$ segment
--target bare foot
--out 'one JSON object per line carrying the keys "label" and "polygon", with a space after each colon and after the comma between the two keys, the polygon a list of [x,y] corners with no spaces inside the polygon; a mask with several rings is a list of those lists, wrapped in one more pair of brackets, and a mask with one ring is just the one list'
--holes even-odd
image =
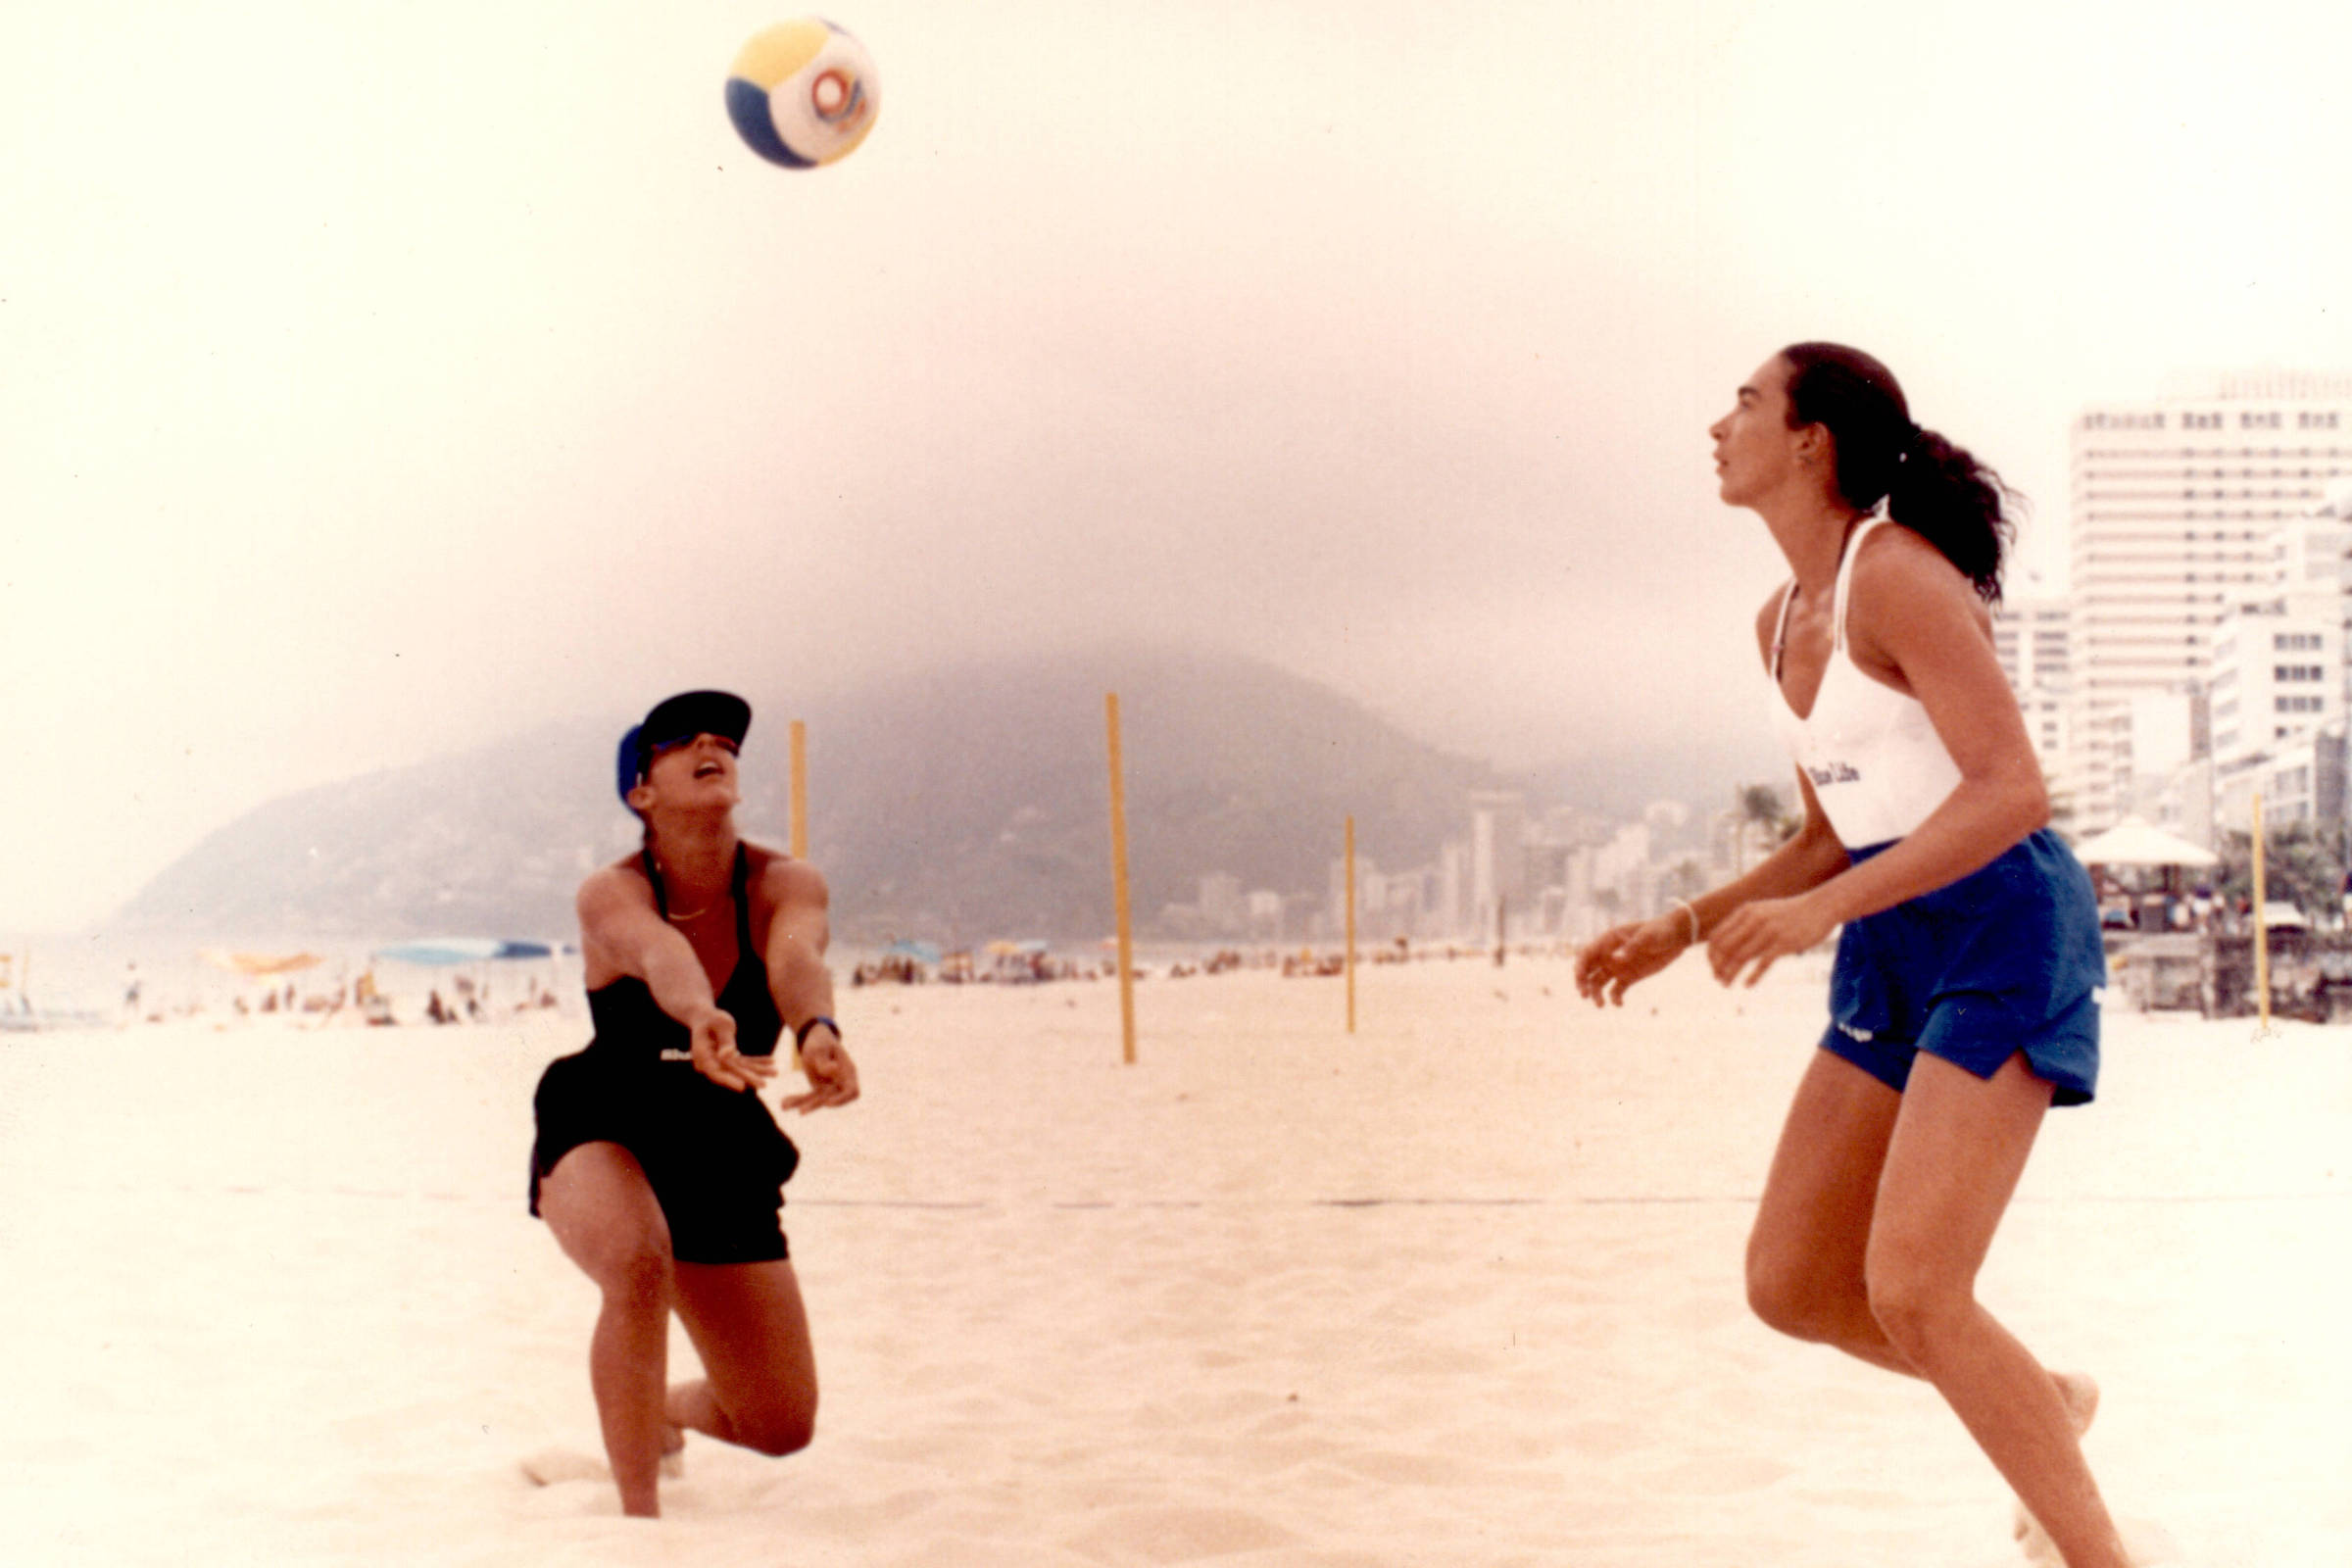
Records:
{"label": "bare foot", "polygon": [[2053,1375],[2078,1438],[2087,1433],[2095,1418],[2100,1400],[2100,1389],[2094,1379],[2084,1373],[2057,1373]]}
{"label": "bare foot", "polygon": [[[2100,1388],[2088,1374],[2069,1372],[2052,1374],[2076,1436],[2080,1439],[2092,1426],[2100,1401]],[[2016,1503],[2013,1519],[2013,1536],[2029,1563],[2062,1565],[2063,1558],[2055,1544],[2022,1501]]]}
{"label": "bare foot", "polygon": [[674,1425],[664,1424],[659,1473],[666,1479],[680,1479],[684,1476],[683,1451],[685,1444],[684,1428]]}

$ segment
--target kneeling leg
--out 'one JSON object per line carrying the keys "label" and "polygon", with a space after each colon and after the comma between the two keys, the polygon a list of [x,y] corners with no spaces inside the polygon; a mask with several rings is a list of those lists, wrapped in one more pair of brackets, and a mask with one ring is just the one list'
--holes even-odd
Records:
{"label": "kneeling leg", "polygon": [[791,1262],[780,1260],[743,1264],[675,1264],[676,1298],[678,1312],[704,1363],[707,1379],[669,1390],[668,1420],[773,1456],[798,1451],[812,1440],[817,1402],[816,1373],[805,1308]]}

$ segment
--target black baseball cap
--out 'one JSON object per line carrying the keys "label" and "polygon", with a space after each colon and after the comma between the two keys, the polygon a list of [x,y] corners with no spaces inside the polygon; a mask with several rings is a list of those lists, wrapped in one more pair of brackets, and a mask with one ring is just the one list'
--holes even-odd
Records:
{"label": "black baseball cap", "polygon": [[734,694],[710,689],[680,693],[660,702],[622,737],[616,757],[616,790],[625,804],[629,791],[646,777],[655,752],[661,747],[709,733],[741,745],[751,722],[750,704]]}

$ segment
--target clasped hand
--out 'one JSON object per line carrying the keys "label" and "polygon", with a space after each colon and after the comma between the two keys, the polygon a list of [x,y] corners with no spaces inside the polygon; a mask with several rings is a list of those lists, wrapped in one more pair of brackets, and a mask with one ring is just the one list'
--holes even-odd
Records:
{"label": "clasped hand", "polygon": [[756,1089],[773,1078],[778,1066],[772,1056],[746,1055],[737,1048],[735,1017],[722,1009],[712,1007],[699,1015],[691,1025],[691,1061],[696,1070],[715,1083],[732,1090]]}
{"label": "clasped hand", "polygon": [[1715,977],[1727,987],[1744,975],[1743,984],[1753,987],[1778,958],[1806,951],[1827,938],[1836,923],[1823,916],[1811,900],[1801,897],[1761,900],[1742,906],[1719,925],[1708,941],[1708,958]]}
{"label": "clasped hand", "polygon": [[[1714,976],[1726,986],[1738,981],[1753,987],[1776,959],[1810,949],[1828,936],[1834,925],[1805,898],[1759,900],[1742,906],[1722,921],[1708,939],[1708,959]],[[1622,1004],[1625,990],[1666,966],[1690,945],[1688,917],[1679,911],[1659,918],[1619,924],[1592,941],[1579,955],[1576,972],[1578,991],[1597,1005]]]}
{"label": "clasped hand", "polygon": [[829,1029],[808,1031],[801,1049],[801,1067],[810,1086],[807,1092],[784,1099],[780,1108],[801,1110],[803,1115],[819,1108],[849,1104],[860,1096],[856,1067],[839,1039]]}

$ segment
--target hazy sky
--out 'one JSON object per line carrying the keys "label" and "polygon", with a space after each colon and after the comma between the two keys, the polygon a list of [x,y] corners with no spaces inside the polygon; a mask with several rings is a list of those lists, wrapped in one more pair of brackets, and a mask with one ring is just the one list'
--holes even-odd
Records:
{"label": "hazy sky", "polygon": [[1,781],[0,931],[53,929],[100,916],[209,829],[286,790],[469,745],[546,716],[631,715],[680,684],[820,680],[1116,631],[1213,641],[1332,682],[1435,741],[1515,762],[1568,754],[1596,730],[1762,723],[1748,618],[1781,571],[1759,522],[1715,502],[1704,428],[1758,361],[1797,337],[1856,341],[1895,367],[1921,418],[1980,451],[2040,503],[2025,562],[2062,572],[2068,416],[2086,400],[2139,397],[2197,368],[2352,368],[2352,223],[2339,107],[2352,22],[2332,6],[1802,3],[1476,4],[843,1],[882,76],[878,128],[849,162],[806,174],[761,166],[733,137],[719,84],[741,39],[785,10],[543,0],[149,4],[35,0],[0,18],[0,633],[13,761]]}

